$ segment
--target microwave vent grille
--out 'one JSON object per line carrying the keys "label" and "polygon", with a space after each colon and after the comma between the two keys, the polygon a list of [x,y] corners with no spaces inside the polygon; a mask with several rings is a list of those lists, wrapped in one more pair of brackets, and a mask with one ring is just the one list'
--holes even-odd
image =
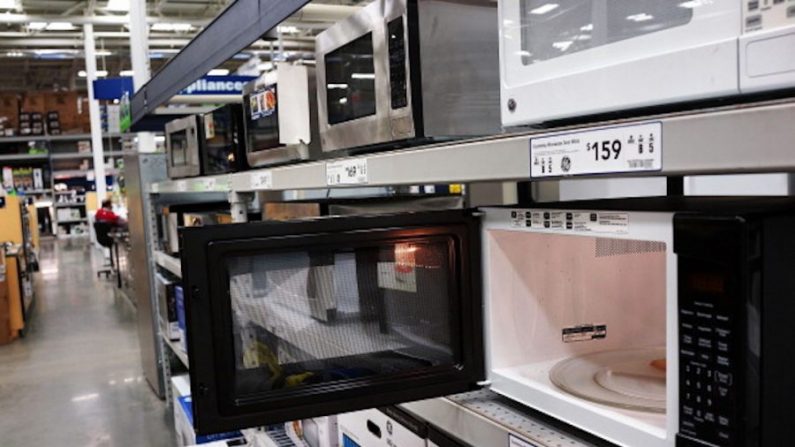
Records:
{"label": "microwave vent grille", "polygon": [[596,241],[595,251],[596,257],[606,257],[637,254],[665,252],[666,246],[664,242],[629,240],[623,239],[597,238]]}

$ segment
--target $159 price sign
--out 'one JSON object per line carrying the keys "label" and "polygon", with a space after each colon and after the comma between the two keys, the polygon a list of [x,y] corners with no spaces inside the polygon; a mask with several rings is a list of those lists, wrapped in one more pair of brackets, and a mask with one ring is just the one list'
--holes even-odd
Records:
{"label": "$159 price sign", "polygon": [[535,178],[633,172],[658,171],[662,169],[662,125],[659,121],[638,124],[608,127],[590,130],[558,134],[531,139],[530,146],[531,177]]}

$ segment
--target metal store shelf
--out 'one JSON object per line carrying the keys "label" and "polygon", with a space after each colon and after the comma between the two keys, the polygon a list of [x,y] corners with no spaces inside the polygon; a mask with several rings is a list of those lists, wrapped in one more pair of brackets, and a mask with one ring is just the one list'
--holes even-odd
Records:
{"label": "metal store shelf", "polygon": [[72,202],[68,203],[56,203],[54,206],[57,208],[79,207],[83,207],[87,204],[84,202]]}
{"label": "metal store shelf", "polygon": [[88,221],[86,217],[81,219],[62,220],[58,220],[57,223],[58,225],[67,224],[71,224],[84,223]]}
{"label": "metal store shelf", "polygon": [[182,277],[181,266],[181,261],[178,257],[171,256],[161,251],[154,251],[154,257],[156,264],[164,268],[175,275],[181,278]]}
{"label": "metal store shelf", "polygon": [[516,404],[509,404],[497,394],[484,390],[446,397],[415,402],[399,405],[404,409],[427,421],[467,443],[474,446],[522,446],[526,445],[552,447],[556,446],[581,447],[598,445],[584,438],[591,436],[575,434],[573,429],[562,428],[552,424],[545,417],[532,414],[530,410],[525,411]]}
{"label": "metal store shelf", "polygon": [[[317,189],[330,187],[327,180],[327,164],[340,160],[365,162],[368,174],[366,183],[348,186],[376,186],[531,180],[530,142],[534,139],[576,131],[594,130],[609,126],[658,122],[662,124],[662,171],[625,174],[609,174],[613,176],[659,176],[733,173],[782,172],[795,170],[795,152],[791,148],[795,140],[795,102],[789,100],[702,110],[692,112],[645,117],[640,119],[596,123],[591,125],[500,136],[334,160],[298,164],[221,176],[178,180],[153,184],[153,193],[180,193],[185,192]],[[565,177],[544,177],[544,181]]]}
{"label": "metal store shelf", "polygon": [[176,356],[185,367],[189,369],[189,360],[187,354],[183,351],[181,349],[175,342],[169,339],[161,334],[161,338],[162,338],[164,342]]}
{"label": "metal store shelf", "polygon": [[48,160],[49,156],[48,154],[0,154],[0,161],[43,161]]}

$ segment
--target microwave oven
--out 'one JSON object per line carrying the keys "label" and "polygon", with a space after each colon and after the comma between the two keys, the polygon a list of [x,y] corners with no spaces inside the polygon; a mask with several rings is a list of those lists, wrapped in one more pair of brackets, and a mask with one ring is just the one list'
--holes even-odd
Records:
{"label": "microwave oven", "polygon": [[346,19],[334,25],[318,35],[315,44],[320,133],[323,151],[366,147],[373,148],[401,146],[442,139],[493,134],[500,131],[499,111],[498,34],[496,3],[485,0],[377,0]]}
{"label": "microwave oven", "polygon": [[179,178],[206,175],[214,175],[240,171],[247,169],[243,126],[242,109],[241,104],[229,104],[204,114],[190,116],[171,121],[165,125],[168,174],[170,178]]}
{"label": "microwave oven", "polygon": [[792,49],[795,45],[795,6],[791,1],[771,0],[713,1],[709,0],[675,1],[594,0],[551,2],[544,0],[499,0],[501,31],[501,110],[503,126],[518,126],[565,118],[700,100],[795,87],[795,60]]}
{"label": "microwave oven", "polygon": [[320,150],[320,137],[318,136],[315,68],[311,66],[277,63],[274,71],[265,74],[244,86],[243,94],[246,152],[248,163],[252,166],[262,166],[278,164],[294,161],[319,158]]}
{"label": "microwave oven", "polygon": [[444,395],[482,386],[616,445],[662,447],[794,445],[795,435],[788,427],[795,398],[795,381],[788,379],[795,362],[795,346],[784,334],[795,313],[795,277],[788,270],[795,260],[795,201],[788,199],[643,199],[545,204],[540,208],[492,208],[317,219],[284,223],[255,223],[187,229],[182,232],[191,374],[197,430],[211,432],[350,411]]}

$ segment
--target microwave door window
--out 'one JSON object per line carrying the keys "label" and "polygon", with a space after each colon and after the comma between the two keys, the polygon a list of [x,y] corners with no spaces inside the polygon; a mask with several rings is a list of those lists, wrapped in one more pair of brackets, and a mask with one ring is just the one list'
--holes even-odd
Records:
{"label": "microwave door window", "polygon": [[367,33],[361,37],[325,55],[326,87],[328,124],[332,125],[376,114],[375,83],[375,73],[373,55],[373,38],[372,33]]}
{"label": "microwave door window", "polygon": [[171,165],[176,167],[188,165],[187,147],[188,145],[187,134],[187,130],[171,133],[169,137],[171,146]]}
{"label": "microwave door window", "polygon": [[524,64],[528,65],[557,58],[611,43],[633,38],[687,24],[692,20],[693,9],[681,5],[688,2],[649,0],[567,0],[556,2],[549,2],[545,0],[522,0],[520,6],[522,38],[522,46],[519,54]]}
{"label": "microwave door window", "polygon": [[280,146],[278,95],[278,90],[276,85],[271,85],[247,96],[245,100],[248,142],[248,150],[251,152],[257,152],[274,148]]}
{"label": "microwave door window", "polygon": [[228,262],[235,361],[234,393],[240,398],[273,391],[298,389],[302,387],[346,380],[413,372],[436,366],[457,365],[461,362],[459,350],[453,348],[450,301],[449,246],[447,242],[430,243],[425,242],[340,250],[301,251],[233,258]]}
{"label": "microwave door window", "polygon": [[230,120],[232,114],[220,113],[212,113],[204,116],[205,135],[207,164],[209,173],[229,172],[235,165],[235,152],[233,149],[234,144]]}

